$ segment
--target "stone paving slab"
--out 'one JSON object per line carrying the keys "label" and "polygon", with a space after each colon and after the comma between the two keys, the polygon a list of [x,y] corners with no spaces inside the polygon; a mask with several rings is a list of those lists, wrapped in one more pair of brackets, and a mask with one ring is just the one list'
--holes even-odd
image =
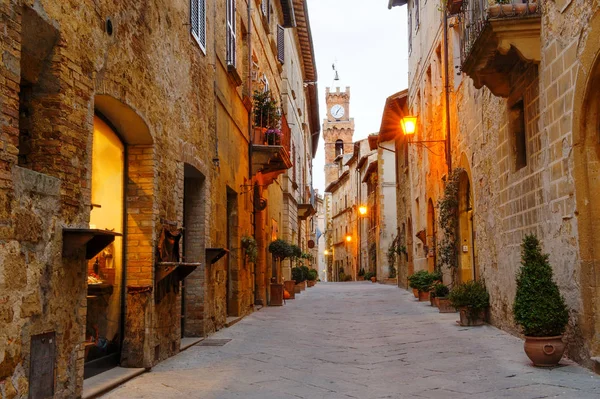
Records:
{"label": "stone paving slab", "polygon": [[280,399],[305,399],[454,398],[563,398],[575,399],[600,398],[600,379],[593,373],[563,359],[562,366],[554,369],[539,369],[531,366],[523,351],[523,342],[518,338],[490,326],[467,328],[456,325],[457,314],[440,314],[426,303],[416,301],[411,293],[392,286],[360,282],[349,283],[319,283],[282,307],[266,308],[245,318],[230,328],[215,333],[210,339],[232,339],[222,347],[194,346],[104,396],[108,398],[125,398]]}

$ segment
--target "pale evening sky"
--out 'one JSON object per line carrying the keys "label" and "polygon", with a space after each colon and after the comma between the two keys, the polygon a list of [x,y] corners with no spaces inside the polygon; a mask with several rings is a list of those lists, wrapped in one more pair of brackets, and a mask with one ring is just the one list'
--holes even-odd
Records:
{"label": "pale evening sky", "polygon": [[[347,86],[351,86],[350,115],[355,121],[354,141],[364,138],[379,130],[384,105],[387,97],[407,87],[408,67],[407,13],[406,6],[387,9],[388,0],[308,0],[309,15],[317,65],[319,94],[320,116],[321,121],[326,117],[325,97],[325,88],[340,86],[342,91]],[[322,131],[318,151],[313,163],[314,186],[322,195],[324,191],[324,152]],[[335,61],[341,81],[334,83],[332,65]]]}

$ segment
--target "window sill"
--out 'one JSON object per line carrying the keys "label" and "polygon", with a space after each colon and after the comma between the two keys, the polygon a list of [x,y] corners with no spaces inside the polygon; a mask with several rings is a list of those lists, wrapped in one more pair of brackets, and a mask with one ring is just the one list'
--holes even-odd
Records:
{"label": "window sill", "polygon": [[234,65],[227,65],[227,70],[230,77],[234,83],[235,83],[236,87],[241,85],[242,83],[242,79]]}

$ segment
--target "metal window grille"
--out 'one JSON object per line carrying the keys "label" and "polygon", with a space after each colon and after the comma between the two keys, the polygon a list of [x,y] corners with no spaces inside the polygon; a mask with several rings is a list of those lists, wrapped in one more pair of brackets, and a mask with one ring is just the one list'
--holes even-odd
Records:
{"label": "metal window grille", "polygon": [[285,37],[284,32],[285,32],[284,28],[280,25],[278,25],[277,28],[277,58],[279,62],[283,64],[285,61]]}
{"label": "metal window grille", "polygon": [[226,42],[227,50],[226,61],[228,66],[236,66],[236,9],[235,0],[227,0],[227,31]]}
{"label": "metal window grille", "polygon": [[206,0],[191,0],[190,4],[191,14],[191,26],[192,34],[196,40],[203,51],[206,51]]}

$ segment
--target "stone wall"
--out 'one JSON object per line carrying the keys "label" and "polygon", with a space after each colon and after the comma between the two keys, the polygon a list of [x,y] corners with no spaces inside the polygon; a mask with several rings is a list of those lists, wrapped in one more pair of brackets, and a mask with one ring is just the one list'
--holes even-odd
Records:
{"label": "stone wall", "polygon": [[[599,329],[593,315],[597,299],[596,282],[585,269],[589,263],[580,261],[588,255],[585,249],[594,228],[583,230],[581,226],[587,222],[589,215],[581,216],[589,201],[588,178],[582,175],[596,172],[578,161],[578,154],[585,153],[584,139],[575,140],[573,136],[583,125],[587,87],[600,46],[595,39],[593,17],[598,11],[598,5],[588,1],[544,2],[540,40],[541,62],[536,65],[526,63],[515,67],[509,76],[510,91],[507,98],[496,97],[485,87],[477,90],[468,75],[458,77],[451,73],[451,83],[456,89],[450,97],[453,166],[465,168],[472,192],[474,251],[473,255],[475,276],[484,278],[491,297],[490,322],[517,335],[520,331],[513,321],[512,308],[516,287],[515,278],[520,266],[520,245],[524,235],[534,233],[542,240],[544,252],[549,253],[556,280],[569,306],[571,317],[568,328],[569,356],[590,366],[589,356],[598,356],[597,341],[593,333]],[[436,71],[436,48],[444,42],[440,40],[413,40],[413,45],[420,43],[420,54],[431,54],[411,61],[410,109],[421,116],[424,133],[420,138],[443,138],[443,132],[435,133],[435,126],[445,126],[444,101],[438,102],[428,94],[437,87],[427,71]],[[411,205],[414,229],[418,230],[425,225],[425,205],[430,197],[436,202],[443,190],[444,167],[431,156],[422,152],[411,156],[411,184],[413,196],[418,202]],[[511,110],[522,95],[526,128],[526,165],[520,165]],[[415,270],[425,268],[424,255],[414,248]],[[431,21],[422,29],[428,32],[440,31],[439,22]],[[451,40],[449,54],[459,54],[456,41]],[[459,26],[451,21],[450,37],[456,37]],[[582,94],[578,109],[574,103],[578,86]],[[454,65],[449,65],[452,72],[460,64],[460,59],[454,58]],[[584,283],[581,276],[587,276],[589,283]]]}
{"label": "stone wall", "polygon": [[[150,367],[180,350],[182,295],[177,271],[158,282],[156,245],[164,225],[184,227],[186,261],[203,262],[186,281],[185,335],[202,336],[224,327],[228,315],[241,316],[253,311],[256,269],[242,257],[239,239],[264,228],[253,206],[253,181],[249,167],[251,77],[248,72],[247,2],[237,1],[237,62],[232,71],[225,58],[225,3],[207,3],[207,47],[203,50],[190,32],[190,1],[159,1],[149,4],[115,1],[84,3],[78,1],[20,0],[0,4],[2,63],[0,105],[2,128],[0,140],[0,319],[7,327],[0,330],[0,398],[28,396],[31,336],[52,331],[56,332],[55,397],[80,397],[83,377],[87,282],[84,248],[63,248],[62,228],[88,228],[90,219],[92,142],[95,114],[107,122],[125,145],[125,190],[124,267],[126,278],[122,365],[128,367]],[[267,30],[257,11],[252,16],[253,31],[258,35],[253,52],[279,99],[280,71],[273,42],[275,29]],[[209,247],[229,248],[229,254],[213,265],[205,263],[204,249]],[[282,208],[280,189],[269,192],[269,215],[279,215]],[[273,25],[284,19],[279,3],[274,3]],[[200,189],[194,193],[189,177],[201,180]]]}

